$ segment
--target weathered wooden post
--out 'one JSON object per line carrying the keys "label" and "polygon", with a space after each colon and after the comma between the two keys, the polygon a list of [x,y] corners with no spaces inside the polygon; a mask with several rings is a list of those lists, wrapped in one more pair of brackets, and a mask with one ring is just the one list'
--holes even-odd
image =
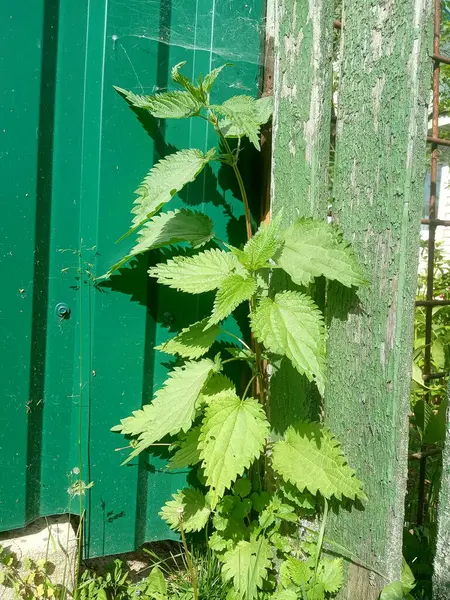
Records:
{"label": "weathered wooden post", "polygon": [[[271,192],[273,210],[277,213],[282,209],[285,223],[289,223],[300,215],[326,219],[329,196],[329,176],[330,130],[332,99],[333,0],[318,0],[309,3],[298,0],[268,0],[267,28],[269,36],[273,36],[274,56],[274,105]],[[285,361],[272,379],[271,386],[272,419],[276,430],[283,431],[292,418],[318,418],[317,397],[305,378],[301,376]]]}
{"label": "weathered wooden post", "polygon": [[[450,409],[447,416],[447,426],[446,441],[443,456],[442,473],[438,513],[438,527],[433,579],[433,600],[446,600],[450,599],[450,571],[449,567],[450,561]],[[449,387],[449,400],[450,398],[450,385]]]}
{"label": "weathered wooden post", "polygon": [[[414,298],[416,289],[419,235],[424,185],[426,125],[430,67],[427,45],[431,8],[431,0],[344,0],[343,7],[334,186],[333,217],[353,246],[372,283],[356,295],[334,285],[327,298],[329,368],[325,402],[327,424],[341,440],[345,453],[365,484],[369,499],[364,508],[339,512],[327,534],[390,580],[400,579],[402,555],[402,535],[407,463],[409,402]],[[326,216],[327,192],[327,155],[331,86],[330,72],[331,2],[303,2],[292,0],[279,0],[275,3],[278,20],[275,36],[275,99],[273,185],[273,203],[275,211],[283,207],[290,218],[297,208],[302,215]],[[375,600],[387,582],[373,571],[351,564],[347,584],[339,597],[351,600]],[[292,397],[296,382],[292,381],[289,389]]]}

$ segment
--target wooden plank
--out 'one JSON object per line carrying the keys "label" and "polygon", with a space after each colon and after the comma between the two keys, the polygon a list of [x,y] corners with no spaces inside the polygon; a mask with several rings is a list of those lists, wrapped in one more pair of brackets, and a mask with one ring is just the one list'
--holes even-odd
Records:
{"label": "wooden plank", "polygon": [[[369,499],[365,506],[333,516],[328,535],[351,550],[360,560],[373,566],[392,580],[401,578],[402,537],[407,465],[409,400],[412,357],[413,312],[418,262],[419,233],[424,194],[426,121],[431,65],[427,52],[431,7],[430,0],[388,0],[375,3],[371,0],[344,0],[333,211],[334,219],[352,244],[371,281],[371,286],[354,293],[337,286],[330,286],[327,310],[328,331],[328,381],[326,389],[326,422],[341,441],[350,463],[364,482]],[[373,572],[354,565],[350,567],[347,585],[339,598],[375,600],[386,581]]]}
{"label": "wooden plank", "polygon": [[[267,45],[274,48],[274,106],[271,189],[272,211],[275,215],[282,209],[284,224],[288,224],[300,215],[326,219],[329,194],[329,155],[332,85],[333,14],[334,4],[333,0],[269,0],[267,19]],[[320,406],[320,399],[305,380],[285,360],[271,379],[271,407],[272,419],[275,430],[283,431],[289,418],[317,417]],[[288,282],[284,279],[273,283],[286,288]],[[316,291],[316,297],[323,296],[323,289]]]}
{"label": "wooden plank", "polygon": [[[446,441],[443,453],[443,458],[441,483],[438,513],[438,526],[436,548],[436,553],[434,563],[433,586],[433,600],[450,600],[450,573],[449,568],[450,546],[450,408],[447,414],[447,426]],[[449,387],[449,401],[450,399],[450,385]]]}

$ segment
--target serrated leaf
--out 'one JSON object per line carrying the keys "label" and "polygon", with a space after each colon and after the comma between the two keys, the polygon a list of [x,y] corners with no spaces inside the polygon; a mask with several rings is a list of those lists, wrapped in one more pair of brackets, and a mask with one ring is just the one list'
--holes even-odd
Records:
{"label": "serrated leaf", "polygon": [[225,581],[233,581],[234,588],[238,593],[240,598],[247,600],[252,600],[257,597],[258,589],[262,588],[263,583],[267,576],[267,572],[271,565],[271,550],[267,539],[261,537],[260,539],[252,542],[244,541],[240,541],[233,550],[227,551],[223,557],[223,566],[222,570]]}
{"label": "serrated leaf", "polygon": [[184,532],[187,533],[195,531],[199,531],[204,528],[211,514],[211,509],[208,505],[205,497],[202,492],[194,488],[186,488],[172,495],[173,500],[167,502],[162,508],[159,514],[164,521],[175,531],[180,531],[180,519],[181,519]]}
{"label": "serrated leaf", "polygon": [[207,216],[202,213],[192,211],[185,209],[181,209],[157,215],[144,224],[138,233],[137,243],[128,254],[112,266],[104,277],[107,277],[123,265],[132,258],[147,251],[181,242],[186,242],[190,243],[192,247],[196,248],[206,243],[214,237],[213,224],[212,220]]}
{"label": "serrated leaf", "polygon": [[235,385],[228,377],[221,373],[215,373],[210,378],[202,390],[202,392],[199,398],[199,404],[202,403],[209,404],[221,397],[227,397],[231,394],[235,394]]}
{"label": "serrated leaf", "polygon": [[240,137],[247,136],[256,148],[260,149],[259,139],[260,125],[258,121],[258,111],[256,101],[254,98],[244,95],[239,95],[231,98],[220,105],[214,105],[210,108],[218,114],[222,115],[224,118],[219,121],[219,126],[222,132],[225,137]]}
{"label": "serrated leaf", "polygon": [[194,294],[210,291],[219,288],[228,276],[232,274],[239,264],[237,259],[232,253],[223,251],[218,249],[212,249],[203,252],[191,257],[179,256],[172,259],[164,263],[158,264],[149,270],[149,276],[157,278],[158,282],[175,289]]}
{"label": "serrated leaf", "polygon": [[185,328],[177,335],[160,346],[154,348],[169,354],[175,355],[177,354],[183,357],[192,359],[199,358],[205,354],[212,346],[221,331],[220,327],[216,326],[212,326],[205,330],[208,323],[207,319],[195,323],[189,327]]}
{"label": "serrated leaf", "polygon": [[275,260],[291,277],[294,283],[305,286],[309,285],[316,277],[324,276],[328,279],[338,281],[348,287],[368,284],[365,279],[350,247],[341,238],[335,229],[324,221],[318,221],[301,218],[286,230],[283,237],[284,245]]}
{"label": "serrated leaf", "polygon": [[327,429],[316,423],[302,422],[287,429],[283,440],[276,442],[273,447],[272,467],[282,478],[296,486],[300,491],[307,490],[314,495],[319,492],[323,496],[328,499],[334,496],[339,500],[343,497],[363,500],[367,499],[363,491],[361,482],[356,478],[354,470],[349,467],[338,442]]}
{"label": "serrated leaf", "polygon": [[138,197],[135,201],[132,211],[134,215],[132,231],[144,224],[147,220],[156,214],[160,209],[167,202],[188,183],[193,181],[212,157],[210,153],[206,155],[198,149],[189,149],[176,152],[167,156],[154,165],[136,191]]}
{"label": "serrated leaf", "polygon": [[136,107],[148,110],[156,118],[168,119],[166,118],[180,119],[189,117],[199,113],[201,105],[192,95],[185,91],[172,91],[160,93],[153,95],[137,95],[131,92],[118,87],[114,87],[118,92],[125,97],[130,104]]}
{"label": "serrated leaf", "polygon": [[168,463],[168,468],[172,470],[186,468],[194,465],[201,461],[198,447],[198,443],[200,432],[200,426],[190,429],[189,432],[179,441],[172,445],[171,450],[176,448],[176,452],[171,457]]}
{"label": "serrated leaf", "polygon": [[281,245],[278,234],[279,228],[279,217],[266,224],[261,224],[257,232],[245,245],[243,251],[239,252],[238,258],[249,270],[256,270],[267,265],[268,260],[273,257]]}
{"label": "serrated leaf", "polygon": [[380,595],[379,600],[404,600],[408,597],[407,593],[404,589],[403,585],[401,581],[394,581],[389,584],[383,588]]}
{"label": "serrated leaf", "polygon": [[256,280],[252,277],[245,277],[239,274],[231,274],[222,283],[216,295],[212,314],[208,322],[208,328],[224,319],[232,313],[239,304],[250,299],[256,292]]}
{"label": "serrated leaf", "polygon": [[261,405],[253,398],[242,400],[234,393],[218,397],[208,406],[202,426],[199,444],[202,465],[208,484],[219,498],[223,496],[225,490],[249,467],[253,460],[259,456],[264,446],[269,430],[269,424]]}
{"label": "serrated leaf", "polygon": [[183,367],[175,367],[161,389],[156,392],[153,402],[139,410],[133,412],[133,416],[123,419],[120,425],[114,427],[112,431],[117,431],[123,434],[138,437],[138,444],[126,461],[127,462],[153,443],[167,435],[174,435],[181,431],[187,431],[190,427],[194,418],[196,405],[200,392],[211,373],[217,370],[216,363],[208,359],[203,359],[197,362],[187,362]]}
{"label": "serrated leaf", "polygon": [[181,68],[186,64],[186,61],[182,61],[174,66],[171,71],[171,76],[172,80],[187,91],[191,97],[201,103],[205,101],[203,90],[196,86],[194,84],[190,79],[180,72]]}
{"label": "serrated leaf", "polygon": [[298,559],[293,557],[289,557],[285,562],[283,572],[286,572],[293,583],[301,589],[306,588],[311,577],[313,573],[311,566],[307,561]]}
{"label": "serrated leaf", "polygon": [[307,296],[298,292],[290,291],[277,293],[274,300],[264,297],[250,317],[251,327],[257,340],[263,343],[267,350],[273,353],[287,356],[298,371],[306,376],[310,381],[315,380],[320,392],[323,392],[324,384],[324,358],[325,350],[323,317],[315,303]]}
{"label": "serrated leaf", "polygon": [[217,78],[225,67],[232,66],[231,63],[226,63],[221,66],[212,70],[212,71],[205,76],[202,86],[205,92],[209,94],[214,83]]}
{"label": "serrated leaf", "polygon": [[337,558],[333,559],[322,559],[320,562],[318,576],[319,582],[323,584],[325,592],[332,594],[335,594],[339,591],[343,584],[343,580],[344,576],[343,571],[343,562],[342,558]]}
{"label": "serrated leaf", "polygon": [[269,121],[273,113],[273,96],[267,96],[259,98],[256,102],[256,120],[261,126]]}
{"label": "serrated leaf", "polygon": [[307,591],[306,596],[307,600],[324,600],[325,596],[325,591],[324,587],[322,583],[317,583],[311,588]]}

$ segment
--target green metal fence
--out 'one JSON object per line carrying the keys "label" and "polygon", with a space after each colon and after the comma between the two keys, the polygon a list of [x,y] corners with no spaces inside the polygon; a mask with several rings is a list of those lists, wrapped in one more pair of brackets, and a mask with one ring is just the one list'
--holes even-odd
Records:
{"label": "green metal fence", "polygon": [[[222,77],[222,92],[258,94],[263,16],[263,0],[234,1],[108,0],[35,0],[26,8],[20,3],[7,0],[0,5],[2,28],[2,192],[3,196],[1,254],[3,290],[0,296],[2,387],[0,410],[0,530],[20,527],[40,516],[79,510],[79,497],[69,498],[68,489],[77,478],[94,485],[83,497],[86,512],[86,557],[133,550],[145,541],[170,537],[170,531],[158,516],[158,510],[183,481],[186,475],[165,473],[163,457],[119,467],[126,453],[113,451],[124,441],[108,429],[152,397],[152,392],[165,380],[166,366],[154,358],[153,347],[184,325],[201,306],[177,303],[176,294],[161,295],[148,281],[145,261],[136,262],[124,275],[114,276],[106,286],[96,287],[89,274],[100,275],[128,250],[128,241],[115,245],[128,220],[135,185],[161,155],[174,148],[210,146],[203,124],[171,124],[166,127],[142,114],[134,114],[113,89],[114,84],[138,92],[167,89],[171,67],[182,60],[196,74],[231,60],[236,66]],[[211,170],[177,202],[189,205],[207,203],[224,236],[231,235],[242,211],[226,181],[217,181]]]}

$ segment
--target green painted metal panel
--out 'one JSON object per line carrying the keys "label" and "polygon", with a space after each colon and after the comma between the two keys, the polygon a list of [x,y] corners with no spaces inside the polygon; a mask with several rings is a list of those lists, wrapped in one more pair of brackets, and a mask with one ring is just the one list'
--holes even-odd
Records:
{"label": "green painted metal panel", "polygon": [[[70,499],[67,490],[76,477],[95,484],[82,499],[86,514],[85,555],[92,556],[132,550],[144,541],[168,538],[171,534],[156,514],[163,503],[185,481],[186,473],[169,474],[164,471],[165,457],[149,455],[127,466],[119,467],[126,453],[113,451],[127,443],[108,429],[152,397],[153,391],[164,381],[169,365],[153,353],[153,347],[210,307],[209,298],[201,303],[167,290],[160,292],[146,277],[147,260],[139,260],[102,286],[95,286],[90,274],[100,275],[129,249],[129,242],[114,243],[127,228],[134,189],[156,160],[176,148],[197,147],[203,149],[216,142],[201,122],[158,123],[142,113],[135,114],[113,90],[112,84],[146,93],[167,89],[172,64],[188,60],[187,68],[197,74],[231,60],[236,66],[225,73],[217,92],[217,101],[235,93],[258,94],[264,0],[237,1],[195,0],[188,2],[115,0],[36,0],[27,12],[16,2],[6,0],[0,9],[3,28],[2,76],[4,85],[1,100],[2,127],[3,205],[1,268],[4,287],[0,300],[2,331],[1,361],[3,402],[0,406],[0,470],[3,484],[0,499],[0,530],[20,527],[39,516],[79,511],[79,498]],[[217,220],[220,237],[234,239],[242,224],[242,207],[226,174],[207,170],[202,178],[174,200],[174,204],[203,207]],[[55,312],[60,302],[68,306],[71,318],[63,319]]]}

